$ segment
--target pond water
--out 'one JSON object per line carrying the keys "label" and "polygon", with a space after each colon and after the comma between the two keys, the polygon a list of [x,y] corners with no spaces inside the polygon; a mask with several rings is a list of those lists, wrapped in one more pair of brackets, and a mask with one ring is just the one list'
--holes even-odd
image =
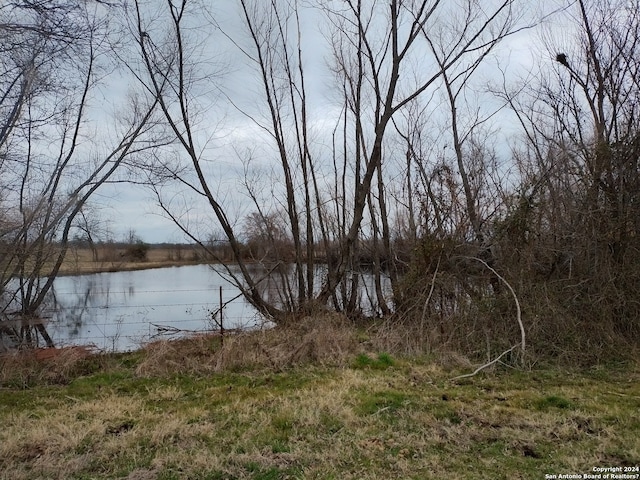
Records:
{"label": "pond water", "polygon": [[211,315],[220,309],[220,290],[222,286],[223,324],[225,329],[242,328],[252,328],[261,325],[263,321],[256,311],[239,295],[240,291],[206,265],[189,266],[59,277],[54,282],[52,300],[42,316],[48,318],[47,331],[57,346],[74,345],[92,345],[105,351],[124,351],[136,349],[150,340],[220,329]]}
{"label": "pond water", "polygon": [[[220,330],[220,310],[222,305],[222,322],[225,329],[252,329],[270,325],[241,295],[239,289],[206,264],[145,270],[115,272],[59,277],[55,279],[49,300],[40,313],[49,335],[56,346],[88,345],[104,351],[123,351],[134,350],[155,339],[178,337]],[[265,298],[275,302],[283,298],[284,284],[295,285],[291,280],[292,268],[264,275],[263,267],[256,266],[256,278],[263,277],[260,287]],[[365,314],[377,314],[373,293],[373,276],[366,272],[355,273],[359,278],[358,294],[360,307]],[[318,290],[326,269],[319,265],[316,277]],[[390,292],[390,285],[385,281],[384,289]]]}

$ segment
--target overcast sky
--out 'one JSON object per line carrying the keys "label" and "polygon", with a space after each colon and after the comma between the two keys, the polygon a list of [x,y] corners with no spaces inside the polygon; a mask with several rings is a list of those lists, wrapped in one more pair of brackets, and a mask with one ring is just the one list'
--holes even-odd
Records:
{"label": "overcast sky", "polygon": [[[212,80],[217,85],[200,96],[202,111],[199,131],[203,135],[202,142],[207,144],[206,155],[211,161],[212,184],[224,192],[230,211],[239,218],[248,213],[249,207],[239,185],[244,167],[241,158],[252,157],[253,181],[262,182],[260,193],[270,196],[269,175],[269,149],[256,147],[264,136],[256,126],[225,100],[221,91],[232,97],[239,107],[252,113],[260,112],[262,108],[259,104],[260,82],[246,59],[230,41],[209,25],[209,18],[205,15],[190,20],[209,35],[205,51],[212,52],[211,58],[215,58],[218,70]],[[141,239],[149,243],[186,241],[185,237],[174,224],[162,214],[151,192],[142,186],[118,184],[104,186],[93,200],[93,204],[100,204],[99,215],[108,222],[112,238],[124,239],[132,228]],[[319,144],[327,141],[339,111],[339,105],[332,103],[332,76],[327,68],[329,52],[324,35],[328,30],[323,26],[319,11],[305,10],[302,18],[304,66],[310,99],[312,129]],[[538,64],[552,61],[540,43],[540,27],[523,31],[504,40],[486,69],[478,77],[478,85],[491,81],[491,69],[499,63],[514,80],[523,77]],[[211,12],[216,20],[227,33],[240,42],[247,41],[238,14],[238,6],[236,0],[219,0],[214,3]],[[170,187],[167,191],[176,201],[182,202],[198,229],[211,224],[206,211],[200,212],[198,206],[179,188]],[[508,146],[505,139],[516,132],[515,123],[506,111],[495,116],[493,127],[501,136],[498,150],[501,154],[508,155]],[[117,104],[116,97],[125,99],[127,90],[137,88],[132,79],[115,75],[111,86],[105,89],[105,105]],[[528,1],[529,15],[540,15],[539,2]],[[481,101],[490,104],[493,100],[488,96],[483,96]],[[547,1],[547,8],[558,8],[559,2],[553,6]]]}

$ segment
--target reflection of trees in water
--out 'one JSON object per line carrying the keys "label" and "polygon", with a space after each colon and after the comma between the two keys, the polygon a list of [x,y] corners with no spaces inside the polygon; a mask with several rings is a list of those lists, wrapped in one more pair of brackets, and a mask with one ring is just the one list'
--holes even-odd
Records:
{"label": "reflection of trees in water", "polygon": [[[344,277],[337,287],[337,292],[332,301],[335,309],[339,311],[344,311],[359,312],[363,315],[368,316],[380,316],[389,306],[385,299],[380,298],[376,292],[376,273],[370,269],[363,268],[358,270],[352,270],[346,273]],[[381,282],[381,290],[389,292],[390,297],[391,285],[389,277],[381,277],[379,281]],[[384,306],[379,302],[385,301]]]}
{"label": "reflection of trees in water", "polygon": [[[19,300],[11,297],[7,291],[0,295],[4,310],[0,314],[0,351],[18,347],[40,347],[42,342],[47,346],[53,346],[54,342],[47,328],[54,327],[65,331],[65,336],[72,338],[79,336],[83,326],[87,324],[94,314],[93,309],[109,307],[110,298],[110,283],[107,279],[87,277],[80,277],[67,283],[61,291],[54,285],[44,298],[39,314],[28,316],[21,313],[19,309]],[[128,290],[130,297],[134,290],[132,285]]]}
{"label": "reflection of trees in water", "polygon": [[[206,266],[184,267],[179,276],[173,271],[104,273],[100,274],[62,277],[58,279],[41,310],[45,324],[56,343],[65,342],[75,343],[91,341],[101,342],[112,337],[114,345],[106,344],[105,348],[114,347],[120,335],[145,335],[149,330],[148,321],[163,321],[168,325],[175,325],[177,330],[201,327],[185,326],[194,317],[199,317],[197,310],[199,305],[204,305],[202,316],[204,321],[208,317],[213,322],[220,319],[220,310],[215,310],[214,316],[208,312],[212,304],[223,303],[217,296],[221,286],[227,298],[223,312],[223,328],[246,328],[253,317],[258,325],[264,320],[255,310],[246,311],[249,304],[242,300],[234,302],[240,292],[233,285],[213,280]],[[291,283],[295,277],[295,267],[289,264],[273,265],[252,265],[255,277],[263,279],[259,282],[260,294],[281,306],[292,300],[286,293],[292,290]],[[373,287],[373,278],[370,272],[363,270],[353,273],[344,286],[346,299],[351,298],[350,290],[355,284],[357,300],[366,315],[376,315],[381,311],[375,302],[376,297]],[[322,280],[327,270],[319,265],[315,274],[317,281],[314,288],[318,291],[322,288]],[[154,285],[148,284],[150,277],[155,281]],[[37,343],[37,339],[32,335],[30,341]],[[21,334],[19,325],[16,335]],[[218,331],[219,323],[213,326]],[[32,332],[36,328],[32,323]],[[12,346],[18,341],[11,341]],[[185,313],[189,318],[183,319]]]}
{"label": "reflection of trees in water", "polygon": [[22,301],[19,294],[22,293],[22,284],[19,289],[8,288],[2,291],[0,298],[2,309],[0,313],[0,351],[13,348],[34,347],[39,347],[41,341],[48,347],[55,345],[47,330],[48,317],[40,314],[31,313],[23,311],[20,307]]}
{"label": "reflection of trees in water", "polygon": [[[56,325],[64,330],[70,339],[80,335],[82,327],[87,325],[92,320],[96,318],[96,312],[101,309],[109,309],[112,303],[114,294],[109,274],[99,274],[95,276],[79,277],[68,285],[64,287],[65,291],[59,291],[54,287],[52,310],[56,318]],[[136,288],[131,284],[124,288],[123,292],[115,292],[124,294],[128,297],[134,297]],[[121,316],[115,323],[122,323],[123,319]]]}
{"label": "reflection of trees in water", "polygon": [[280,308],[287,308],[293,305],[292,291],[293,269],[291,265],[280,263],[272,265],[266,264],[259,264],[252,267],[254,274],[260,279],[257,283],[257,288],[261,296]]}
{"label": "reflection of trees in water", "polygon": [[[375,290],[374,275],[372,271],[365,269],[349,271],[337,289],[337,294],[333,300],[335,309],[344,310],[348,308],[356,309],[366,315],[376,316],[382,313],[383,308],[379,303]],[[296,275],[294,265],[281,263],[276,265],[261,264],[252,266],[252,273],[261,280],[257,283],[260,294],[264,299],[280,308],[292,308],[295,304],[296,299],[291,293],[295,291],[292,287]],[[320,291],[327,274],[327,266],[316,266],[314,274],[316,281],[314,288],[316,293]],[[385,288],[391,289],[388,281]]]}
{"label": "reflection of trees in water", "polygon": [[[111,289],[108,277],[79,277],[71,280],[61,289],[54,284],[46,295],[39,310],[40,314],[28,316],[19,311],[19,299],[10,297],[8,293],[2,294],[0,299],[5,307],[0,319],[0,351],[18,347],[39,347],[43,341],[45,346],[53,346],[54,342],[47,328],[52,327],[65,332],[65,336],[72,338],[77,337],[81,334],[81,330],[95,315],[94,310],[101,308],[108,308],[111,301]],[[134,296],[135,288],[131,285],[127,291],[129,296]]]}
{"label": "reflection of trees in water", "polygon": [[94,284],[93,280],[89,280],[83,288],[83,292],[74,292],[74,294],[68,296],[72,299],[70,303],[61,304],[56,295],[55,287],[52,291],[53,303],[53,309],[57,314],[57,321],[66,328],[70,337],[78,336],[81,328],[85,319],[89,314],[88,310],[90,306]]}
{"label": "reflection of trees in water", "polygon": [[25,315],[16,309],[12,311],[11,306],[18,307],[18,301],[3,295],[2,304],[7,306],[0,322],[0,350],[19,347],[41,347],[41,342],[50,347],[55,343],[51,337],[47,327],[51,326],[51,319],[55,317],[55,326],[64,328],[70,337],[78,336],[81,328],[90,315],[91,301],[93,294],[93,281],[83,283],[82,291],[64,292],[64,302],[57,296],[55,287],[50,290],[45,297],[38,315]]}

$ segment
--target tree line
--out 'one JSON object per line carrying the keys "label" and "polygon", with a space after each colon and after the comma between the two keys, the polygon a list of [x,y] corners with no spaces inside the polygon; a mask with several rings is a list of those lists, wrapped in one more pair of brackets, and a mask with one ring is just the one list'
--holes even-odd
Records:
{"label": "tree line", "polygon": [[[635,348],[638,336],[639,229],[640,3],[636,0],[580,0],[545,12],[519,0],[444,2],[439,0],[339,1],[234,0],[213,7],[199,0],[49,2],[22,0],[0,7],[2,69],[0,110],[0,226],[2,305],[1,332],[29,343],[47,331],[24,319],[36,318],[64,256],[64,247],[100,188],[108,183],[144,183],[165,215],[193,242],[201,246],[257,310],[278,324],[330,309],[361,319],[363,271],[373,281],[374,311],[394,328],[408,328],[422,351],[445,346],[478,357],[545,355],[586,362],[606,356],[613,345]],[[95,108],[102,94],[116,103],[107,126]],[[526,61],[509,62],[509,50],[524,38],[531,43],[517,51]],[[119,77],[128,79],[127,93],[109,91]],[[53,265],[51,276],[39,276],[45,261]],[[276,277],[278,290],[263,288]]]}

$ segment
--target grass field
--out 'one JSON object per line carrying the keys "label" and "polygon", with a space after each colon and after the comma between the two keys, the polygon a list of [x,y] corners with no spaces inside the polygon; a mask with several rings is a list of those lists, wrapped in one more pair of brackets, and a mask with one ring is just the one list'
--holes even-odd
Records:
{"label": "grass field", "polygon": [[146,253],[146,258],[144,262],[126,257],[126,246],[118,247],[110,245],[106,246],[99,246],[97,250],[98,260],[94,260],[92,251],[87,248],[70,247],[66,255],[59,274],[70,275],[88,273],[123,271],[165,267],[200,263],[202,261],[193,248],[188,246],[150,246]]}
{"label": "grass field", "polygon": [[[155,344],[140,352],[90,357],[70,349],[43,363],[30,357],[0,357],[0,479],[265,479],[517,479],[538,479],[587,474],[597,475],[593,468],[618,467],[635,476],[640,462],[640,367],[631,364],[578,370],[543,368],[525,371],[501,367],[467,379],[450,380],[470,370],[449,366],[446,358],[396,358],[381,352],[348,350],[345,343],[332,343],[332,355],[320,356],[318,343],[312,356],[281,355],[290,361],[279,364],[272,342],[251,333],[241,339],[228,339],[222,349],[216,337]],[[231,362],[231,353],[241,349],[245,362]],[[261,362],[251,351],[265,351],[269,361]]]}

